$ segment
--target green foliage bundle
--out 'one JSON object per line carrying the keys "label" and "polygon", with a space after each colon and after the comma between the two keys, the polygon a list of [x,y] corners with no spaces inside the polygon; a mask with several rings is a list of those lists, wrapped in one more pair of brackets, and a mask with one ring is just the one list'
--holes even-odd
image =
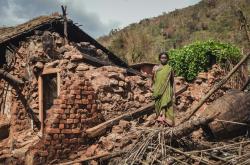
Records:
{"label": "green foliage bundle", "polygon": [[190,81],[194,79],[200,71],[201,72],[206,71],[210,68],[212,64],[217,63],[221,65],[222,66],[226,63],[230,63],[234,64],[240,60],[241,56],[240,50],[237,47],[230,44],[209,40],[210,41],[200,42],[196,42],[179,49],[173,49],[169,51],[170,59],[169,63],[174,69],[176,73],[176,75],[184,77],[186,80]]}

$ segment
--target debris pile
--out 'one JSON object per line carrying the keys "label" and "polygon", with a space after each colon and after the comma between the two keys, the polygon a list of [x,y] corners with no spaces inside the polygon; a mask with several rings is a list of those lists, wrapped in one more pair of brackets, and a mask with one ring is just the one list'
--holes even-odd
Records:
{"label": "debris pile", "polygon": [[93,69],[90,69],[85,72],[86,77],[92,81],[93,87],[97,92],[98,100],[100,101],[105,119],[110,119],[128,111],[133,111],[137,109],[150,102],[152,93],[151,88],[151,80],[147,79],[144,80],[141,76],[128,76],[125,71],[125,69],[120,68],[112,66],[105,66],[97,68]]}

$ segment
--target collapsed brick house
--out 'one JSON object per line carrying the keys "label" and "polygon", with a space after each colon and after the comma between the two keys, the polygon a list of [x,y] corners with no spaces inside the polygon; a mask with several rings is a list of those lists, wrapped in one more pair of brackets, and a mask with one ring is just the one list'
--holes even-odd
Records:
{"label": "collapsed brick house", "polygon": [[92,127],[127,110],[132,110],[140,107],[149,102],[151,94],[150,87],[150,81],[134,74],[141,74],[128,67],[126,63],[104,47],[83,31],[75,24],[70,20],[67,21],[67,39],[64,32],[65,26],[65,20],[60,16],[42,16],[15,27],[4,28],[0,28],[0,144],[0,163],[6,164],[15,162],[17,164],[42,164],[47,163],[55,159],[66,159],[69,153],[91,142],[84,131],[88,128]]}

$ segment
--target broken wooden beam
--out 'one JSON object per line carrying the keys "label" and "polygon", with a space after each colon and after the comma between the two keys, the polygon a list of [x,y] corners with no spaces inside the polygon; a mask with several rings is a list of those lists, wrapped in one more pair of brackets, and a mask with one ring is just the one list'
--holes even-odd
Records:
{"label": "broken wooden beam", "polygon": [[[119,123],[120,120],[132,120],[141,116],[148,114],[152,114],[154,111],[154,102],[152,102],[142,107],[137,110],[130,112],[128,112],[124,114],[113,119],[109,120],[94,127],[87,129],[86,132],[89,138],[90,137],[96,137],[105,133],[107,129]],[[184,86],[183,88],[176,92],[176,96],[182,93],[183,92],[187,89],[187,86]]]}
{"label": "broken wooden beam", "polygon": [[120,120],[131,120],[137,118],[138,116],[142,116],[144,115],[153,113],[154,103],[155,102],[152,102],[148,104],[147,105],[142,107],[135,111],[129,112],[126,113],[113,119],[109,120],[94,127],[87,129],[86,132],[89,138],[90,137],[96,137],[106,132],[106,130],[114,125],[118,124]]}
{"label": "broken wooden beam", "polygon": [[0,69],[0,78],[2,78],[6,81],[10,83],[12,85],[16,84],[19,85],[21,85],[25,83],[20,79],[17,78],[11,74],[6,71],[2,69]]}
{"label": "broken wooden beam", "polygon": [[198,110],[205,102],[211,95],[219,89],[220,89],[220,87],[226,83],[229,79],[238,69],[250,56],[250,53],[249,53],[245,56],[243,56],[243,57],[237,65],[235,66],[234,67],[227,75],[227,76],[223,78],[220,82],[214,85],[213,88],[210,89],[208,93],[204,96],[202,98],[189,112],[188,110],[188,114],[186,114],[184,118],[183,117],[180,123],[182,123],[190,119]]}
{"label": "broken wooden beam", "polygon": [[64,163],[60,163],[57,165],[70,165],[76,163],[81,163],[86,162],[92,160],[100,159],[103,158],[102,160],[108,159],[114,157],[118,156],[126,152],[122,151],[121,152],[107,153],[105,153],[98,155],[86,158],[80,159],[79,159],[72,161]]}

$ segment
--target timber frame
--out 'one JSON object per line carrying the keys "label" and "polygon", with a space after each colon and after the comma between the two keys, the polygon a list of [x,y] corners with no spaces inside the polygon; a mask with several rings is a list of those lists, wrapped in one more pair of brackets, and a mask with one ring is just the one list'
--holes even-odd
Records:
{"label": "timber frame", "polygon": [[43,77],[50,74],[57,74],[57,94],[59,97],[60,91],[60,69],[56,68],[52,68],[50,69],[44,69],[44,70],[41,75],[40,77],[39,75],[38,82],[38,90],[39,106],[39,119],[41,123],[41,128],[40,130],[43,136],[44,128],[44,113],[43,96]]}

